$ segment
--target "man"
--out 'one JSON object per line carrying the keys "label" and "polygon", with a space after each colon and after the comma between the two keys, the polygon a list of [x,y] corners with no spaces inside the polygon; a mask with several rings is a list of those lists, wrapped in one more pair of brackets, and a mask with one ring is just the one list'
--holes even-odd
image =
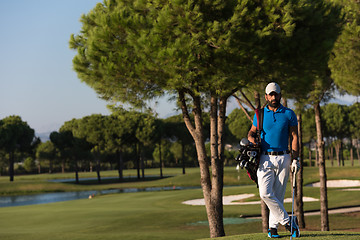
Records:
{"label": "man", "polygon": [[[261,148],[261,153],[259,166],[257,173],[260,197],[266,204],[270,210],[268,235],[271,239],[280,237],[277,232],[279,224],[284,225],[286,229],[293,233],[292,237],[299,237],[300,233],[295,215],[293,218],[293,230],[291,231],[291,219],[285,209],[283,202],[290,170],[295,174],[299,170],[300,166],[298,159],[298,146],[297,119],[295,114],[291,109],[287,108],[280,104],[281,96],[281,90],[279,85],[274,82],[270,82],[265,89],[267,105],[264,109],[263,126],[260,143],[255,142],[255,138],[257,129],[257,118],[255,114],[254,120],[248,135],[248,140],[254,144],[260,144]],[[289,136],[290,140],[293,160],[291,160],[290,152],[288,148],[289,144]]]}

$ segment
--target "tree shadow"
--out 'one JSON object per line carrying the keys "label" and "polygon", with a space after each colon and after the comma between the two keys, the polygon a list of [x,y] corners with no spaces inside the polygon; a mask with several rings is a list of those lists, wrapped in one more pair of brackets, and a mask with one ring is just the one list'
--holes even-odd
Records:
{"label": "tree shadow", "polygon": [[103,185],[108,184],[127,183],[137,183],[146,182],[163,179],[170,177],[171,176],[163,176],[162,178],[158,176],[146,176],[148,177],[140,178],[140,179],[136,177],[125,177],[121,179],[117,177],[105,177],[101,178],[101,182],[99,183],[97,178],[89,178],[79,179],[79,184],[78,182],[77,184],[75,179],[71,180],[67,180],[62,183],[64,183],[68,184],[85,185]]}

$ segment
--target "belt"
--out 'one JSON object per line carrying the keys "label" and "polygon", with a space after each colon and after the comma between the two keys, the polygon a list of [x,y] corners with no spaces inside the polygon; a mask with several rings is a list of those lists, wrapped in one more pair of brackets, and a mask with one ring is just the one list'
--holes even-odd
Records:
{"label": "belt", "polygon": [[274,156],[282,155],[290,153],[290,151],[288,150],[284,150],[286,151],[277,151],[279,152],[275,151],[268,152],[264,151],[263,154],[266,155],[276,155]]}

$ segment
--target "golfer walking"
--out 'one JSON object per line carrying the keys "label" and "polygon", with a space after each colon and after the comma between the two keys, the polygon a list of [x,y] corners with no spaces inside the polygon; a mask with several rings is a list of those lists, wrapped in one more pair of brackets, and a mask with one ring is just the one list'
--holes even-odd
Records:
{"label": "golfer walking", "polygon": [[[260,197],[266,204],[270,211],[268,237],[275,238],[279,237],[277,230],[280,224],[292,233],[292,237],[300,237],[300,232],[298,226],[296,216],[291,219],[285,209],[283,202],[290,170],[295,174],[299,170],[300,166],[298,159],[298,146],[297,119],[295,114],[291,109],[287,108],[280,104],[281,96],[281,90],[279,85],[274,82],[270,82],[265,89],[267,105],[264,109],[263,124],[263,128],[261,134],[261,153],[259,166],[257,173]],[[260,144],[255,142],[257,126],[257,118],[255,114],[252,127],[248,134],[248,140],[255,144]],[[291,149],[293,158],[291,160],[290,151]],[[289,138],[291,139],[289,150]]]}

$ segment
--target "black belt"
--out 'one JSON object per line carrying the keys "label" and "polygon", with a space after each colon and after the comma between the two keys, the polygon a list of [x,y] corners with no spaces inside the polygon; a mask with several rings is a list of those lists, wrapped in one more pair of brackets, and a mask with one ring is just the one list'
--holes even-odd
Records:
{"label": "black belt", "polygon": [[278,151],[267,152],[263,152],[264,155],[276,155],[274,156],[282,155],[290,153],[290,151],[288,150],[284,150],[286,151],[280,151],[276,152]]}

